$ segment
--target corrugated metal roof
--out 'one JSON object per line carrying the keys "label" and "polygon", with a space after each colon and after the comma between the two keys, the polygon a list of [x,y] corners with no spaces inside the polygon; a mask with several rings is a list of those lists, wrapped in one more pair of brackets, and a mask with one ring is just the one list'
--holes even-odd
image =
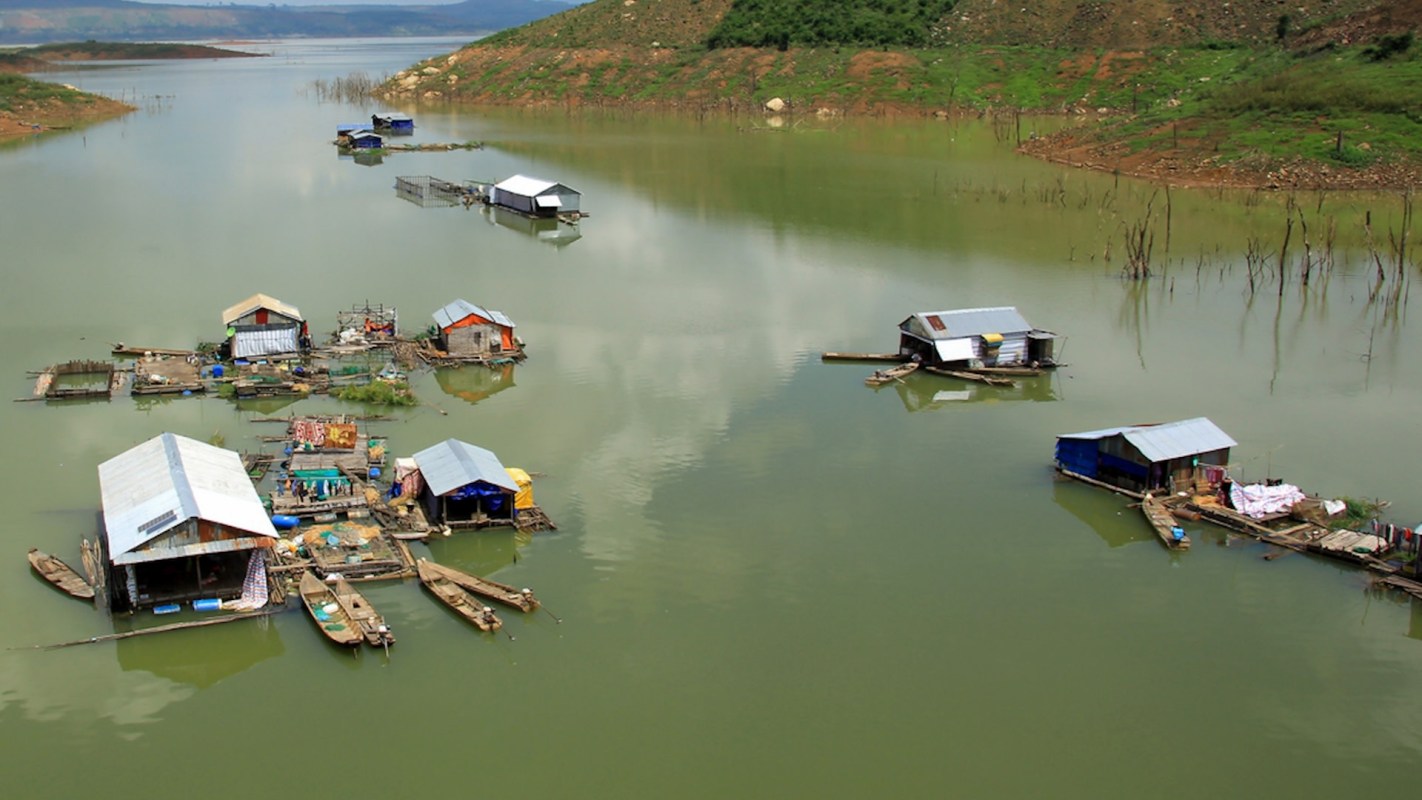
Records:
{"label": "corrugated metal roof", "polygon": [[116,564],[145,559],[122,557],[181,523],[197,518],[257,535],[275,538],[277,534],[236,452],[166,432],[98,465],[101,499],[110,557]]}
{"label": "corrugated metal roof", "polygon": [[984,308],[915,313],[909,319],[917,318],[923,330],[934,340],[962,338],[992,333],[1008,334],[1029,332],[1034,329],[1014,307],[992,307]]}
{"label": "corrugated metal roof", "polygon": [[1236,446],[1236,442],[1207,418],[1200,417],[1162,424],[1128,426],[1071,434],[1059,435],[1059,439],[1078,439],[1097,440],[1121,434],[1152,463],[1204,453]]}
{"label": "corrugated metal roof", "polygon": [[571,194],[580,194],[574,190],[558,183],[522,175],[516,175],[496,184],[494,188],[523,196],[533,197],[556,188],[560,188]]}
{"label": "corrugated metal roof", "polygon": [[260,308],[265,308],[290,318],[298,320],[302,320],[299,310],[294,306],[285,303],[265,294],[258,293],[230,307],[223,312],[222,319],[224,325],[229,325],[247,314]]}
{"label": "corrugated metal roof", "polygon": [[501,312],[494,310],[489,310],[460,299],[452,302],[434,313],[434,318],[441,329],[449,327],[472,314],[492,321],[500,325],[511,328],[515,327],[514,322]]}
{"label": "corrugated metal roof", "polygon": [[413,454],[414,458],[426,483],[436,495],[442,495],[459,488],[479,481],[505,489],[510,492],[518,492],[518,487],[494,453],[488,450],[452,438]]}

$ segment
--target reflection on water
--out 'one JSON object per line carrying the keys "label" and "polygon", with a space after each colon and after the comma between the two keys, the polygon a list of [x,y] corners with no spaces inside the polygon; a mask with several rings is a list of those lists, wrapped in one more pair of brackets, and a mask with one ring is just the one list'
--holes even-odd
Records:
{"label": "reflection on water", "polygon": [[514,363],[489,367],[473,365],[440,368],[435,370],[436,382],[444,393],[471,404],[475,404],[491,396],[514,386]]}
{"label": "reflection on water", "polygon": [[968,403],[989,403],[1019,401],[1048,402],[1059,400],[1058,394],[1054,387],[1055,372],[1047,372],[1038,376],[1013,378],[1014,385],[1010,387],[990,385],[930,374],[919,371],[892,385],[902,401],[905,409],[910,412],[941,409]]}
{"label": "reflection on water", "polygon": [[1158,542],[1157,538],[1139,511],[1128,507],[1129,500],[1121,496],[1068,479],[1059,477],[1053,481],[1052,490],[1053,501],[1078,519],[1099,536],[1109,547],[1114,548],[1141,542]]}
{"label": "reflection on water", "polygon": [[565,223],[555,218],[533,218],[495,206],[482,207],[481,212],[490,223],[521,233],[539,242],[561,248],[581,239],[580,225]]}
{"label": "reflection on water", "polygon": [[[140,670],[175,682],[206,689],[222,680],[245,671],[265,660],[280,656],[285,652],[280,633],[268,616],[207,628],[134,637],[115,642],[116,658],[124,671]],[[152,621],[144,620],[143,627],[175,621],[194,621],[201,618],[194,611],[168,617],[153,617]]]}

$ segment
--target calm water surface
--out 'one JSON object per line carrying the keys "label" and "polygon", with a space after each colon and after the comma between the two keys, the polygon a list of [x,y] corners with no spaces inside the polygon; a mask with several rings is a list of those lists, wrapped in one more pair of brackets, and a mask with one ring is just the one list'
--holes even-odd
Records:
{"label": "calm water surface", "polygon": [[[1422,610],[1397,597],[1370,595],[1360,572],[1299,555],[1266,563],[1260,546],[1196,526],[1192,552],[1168,555],[1121,500],[1051,477],[1053,434],[1206,414],[1237,439],[1236,473],[1280,476],[1320,493],[1391,498],[1394,522],[1422,520],[1413,468],[1422,373],[1406,356],[1420,341],[1409,307],[1370,304],[1364,213],[1380,240],[1399,225],[1401,202],[1387,196],[1300,196],[1315,253],[1336,226],[1335,264],[1328,277],[1247,291],[1247,244],[1275,253],[1282,241],[1285,197],[1156,188],[1016,158],[1007,137],[986,123],[706,119],[414,107],[418,142],[483,140],[482,151],[391,154],[371,165],[336,156],[333,127],[385,108],[318,100],[309,84],[363,71],[378,78],[461,41],[255,43],[267,59],[107,66],[52,77],[138,104],[131,116],[80,131],[0,145],[1,379],[15,398],[30,394],[28,372],[67,358],[104,357],[111,341],[175,348],[220,336],[220,310],[258,290],[298,305],[318,332],[333,328],[336,310],[366,300],[397,305],[407,331],[455,297],[502,309],[517,321],[531,358],[511,372],[420,374],[414,386],[426,405],[374,426],[402,454],[454,435],[495,450],[506,463],[542,473],[535,494],[561,530],[525,539],[497,531],[416,545],[416,553],[534,588],[557,615],[507,618],[514,639],[478,635],[408,582],[370,585],[369,595],[400,636],[392,654],[336,652],[298,612],[223,627],[54,650],[0,651],[0,742],[12,774],[47,775],[24,796],[243,797],[313,791],[367,798],[452,791],[514,797],[1338,797],[1411,787],[1422,748]],[[22,556],[33,545],[76,560],[79,539],[97,530],[97,463],[164,430],[255,450],[262,415],[361,410],[326,398],[240,407],[219,399],[134,400],[0,404],[8,555],[0,568],[0,640],[8,648],[86,638],[154,620],[109,620],[37,580]],[[1065,370],[1005,391],[925,375],[876,391],[861,384],[870,367],[821,364],[821,350],[893,350],[897,323],[912,311],[1006,304],[1065,336]],[[580,238],[459,208],[420,208],[393,193],[397,175],[496,180],[518,172],[561,181],[584,192]],[[1125,233],[1150,212],[1158,277],[1141,286],[1121,281]]]}

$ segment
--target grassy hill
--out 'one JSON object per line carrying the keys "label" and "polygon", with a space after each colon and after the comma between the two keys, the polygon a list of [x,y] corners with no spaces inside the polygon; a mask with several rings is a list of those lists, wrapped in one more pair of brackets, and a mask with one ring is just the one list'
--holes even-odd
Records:
{"label": "grassy hill", "polygon": [[[1422,0],[1237,0],[1226,4],[1176,0],[958,0],[866,0],[850,3],[821,0],[600,0],[498,35],[399,73],[378,92],[387,98],[573,107],[641,107],[671,110],[753,112],[779,97],[793,114],[948,114],[1005,110],[1071,114],[1091,122],[1053,138],[1023,143],[1028,152],[1103,169],[1231,183],[1277,183],[1281,173],[1322,185],[1404,185],[1416,180],[1422,160],[1422,64],[1410,33],[1422,20]],[[879,23],[887,18],[900,23],[892,32]]]}

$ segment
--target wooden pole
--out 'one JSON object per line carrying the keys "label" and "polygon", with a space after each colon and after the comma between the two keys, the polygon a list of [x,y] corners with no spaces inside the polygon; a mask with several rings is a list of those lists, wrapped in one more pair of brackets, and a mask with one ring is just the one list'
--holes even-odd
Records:
{"label": "wooden pole", "polygon": [[47,645],[34,645],[26,647],[11,647],[10,650],[50,650],[85,644],[119,640],[145,635],[217,625],[242,620],[269,616],[286,611],[285,607],[267,609],[262,611],[222,616],[207,619],[176,623],[99,636]]}

